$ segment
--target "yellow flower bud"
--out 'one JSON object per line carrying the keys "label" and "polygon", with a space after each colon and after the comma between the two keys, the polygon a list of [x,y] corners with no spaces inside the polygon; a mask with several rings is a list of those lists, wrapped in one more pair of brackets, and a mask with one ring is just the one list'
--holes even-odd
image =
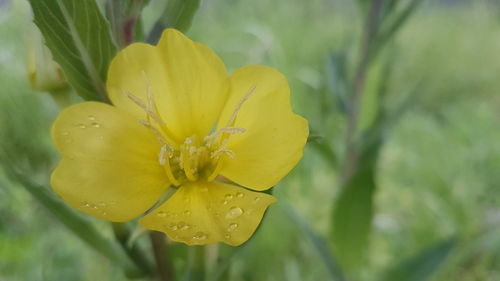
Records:
{"label": "yellow flower bud", "polygon": [[68,84],[64,74],[61,68],[53,59],[51,52],[45,45],[41,34],[37,27],[33,24],[31,29],[29,30],[27,40],[26,38],[27,52],[27,72],[30,85],[33,90],[38,91],[55,92],[67,88]]}

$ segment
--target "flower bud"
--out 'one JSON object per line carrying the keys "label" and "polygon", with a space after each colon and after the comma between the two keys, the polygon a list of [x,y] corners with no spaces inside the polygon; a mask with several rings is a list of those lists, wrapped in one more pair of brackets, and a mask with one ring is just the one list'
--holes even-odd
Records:
{"label": "flower bud", "polygon": [[67,88],[68,84],[64,74],[61,68],[53,59],[51,52],[44,44],[42,35],[34,23],[28,33],[28,37],[26,41],[27,49],[27,69],[29,82],[32,89],[38,91],[55,92]]}

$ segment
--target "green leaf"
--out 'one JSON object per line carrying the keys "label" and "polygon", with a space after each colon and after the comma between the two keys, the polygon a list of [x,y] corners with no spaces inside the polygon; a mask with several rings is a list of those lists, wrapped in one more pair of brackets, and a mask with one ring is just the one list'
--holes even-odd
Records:
{"label": "green leaf", "polygon": [[348,81],[347,72],[347,55],[344,49],[338,52],[331,53],[327,61],[326,67],[327,83],[328,88],[332,94],[338,108],[341,112],[345,114],[348,109],[348,88],[345,81]]}
{"label": "green leaf", "polygon": [[101,14],[95,0],[29,0],[34,14],[34,21],[42,32],[46,44],[51,51],[55,60],[60,64],[70,83],[81,97],[87,100],[97,100],[106,101],[105,83],[108,65],[116,52],[116,48],[110,36],[108,23]]}
{"label": "green leaf", "polygon": [[402,11],[398,13],[393,13],[396,15],[392,17],[388,16],[386,25],[385,23],[377,39],[376,43],[374,47],[374,52],[378,53],[389,40],[394,37],[394,36],[407,21],[419,5],[419,4],[423,2],[422,0],[411,0],[402,10]]}
{"label": "green leaf", "polygon": [[140,275],[137,267],[133,264],[119,245],[115,241],[105,238],[94,226],[91,222],[77,213],[58,198],[54,196],[52,192],[47,188],[33,183],[12,169],[5,170],[14,180],[22,185],[27,191],[56,217],[70,230],[95,250],[119,266],[123,267],[125,270],[133,275]]}
{"label": "green leaf", "polygon": [[423,281],[427,280],[442,266],[446,259],[457,243],[458,240],[455,236],[444,240],[430,247],[423,250],[412,257],[399,263],[388,271],[382,281],[399,281],[403,280],[408,281]]}
{"label": "green leaf", "polygon": [[153,28],[148,37],[147,43],[156,44],[165,28],[174,28],[180,31],[185,33],[190,27],[195,14],[200,6],[200,0],[169,0],[164,11],[164,12]]}
{"label": "green leaf", "polygon": [[311,242],[314,248],[318,254],[325,267],[333,280],[338,281],[342,281],[346,280],[343,273],[340,268],[336,259],[329,250],[328,244],[320,235],[315,232],[305,219],[300,216],[289,204],[283,204],[284,208],[286,212],[297,227],[303,234],[303,236],[308,238]]}
{"label": "green leaf", "polygon": [[376,162],[381,145],[381,139],[378,138],[366,144],[368,145],[362,150],[359,165],[350,177],[343,183],[341,192],[336,202],[333,210],[332,237],[334,246],[333,250],[343,269],[349,272],[353,272],[357,270],[359,266],[363,265],[365,261],[373,215],[373,196],[376,188],[375,175]]}

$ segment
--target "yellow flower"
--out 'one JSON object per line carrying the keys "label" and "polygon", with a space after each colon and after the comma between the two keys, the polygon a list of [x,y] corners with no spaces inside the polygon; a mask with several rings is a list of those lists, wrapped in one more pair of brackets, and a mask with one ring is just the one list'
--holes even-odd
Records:
{"label": "yellow flower", "polygon": [[[272,68],[263,66],[244,66],[228,76],[223,62],[208,48],[187,38],[176,30],[166,29],[157,46],[135,43],[122,50],[112,61],[108,74],[107,88],[112,105],[95,102],[84,102],[63,110],[53,125],[52,138],[63,158],[51,178],[53,189],[67,202],[81,211],[106,220],[120,222],[130,220],[146,213],[138,222],[145,228],[165,232],[170,239],[191,245],[212,243],[221,241],[230,245],[238,245],[246,241],[256,229],[266,208],[277,200],[272,196],[261,192],[273,186],[293,168],[302,156],[308,133],[307,121],[291,111],[289,86],[284,76]],[[176,193],[148,213],[170,186]]]}

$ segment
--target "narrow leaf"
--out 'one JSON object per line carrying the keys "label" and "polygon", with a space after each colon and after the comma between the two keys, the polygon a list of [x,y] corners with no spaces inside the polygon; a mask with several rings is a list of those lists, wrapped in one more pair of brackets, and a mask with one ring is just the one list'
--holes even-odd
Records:
{"label": "narrow leaf", "polygon": [[338,281],[342,281],[346,280],[336,260],[332,254],[329,249],[328,243],[318,234],[314,231],[304,218],[301,217],[291,206],[287,204],[283,204],[284,208],[286,212],[294,223],[303,234],[303,236],[308,238],[311,242],[315,250],[318,254],[325,267],[333,280]]}
{"label": "narrow leaf", "polygon": [[139,275],[137,267],[135,267],[120,246],[115,242],[104,237],[94,226],[91,222],[77,213],[58,198],[54,196],[52,192],[47,188],[33,183],[12,169],[7,169],[7,174],[11,176],[29,192],[37,200],[65,225],[65,226],[99,253],[106,257],[114,263],[126,269],[128,273],[135,275]]}
{"label": "narrow leaf", "polygon": [[160,37],[162,32],[166,28],[174,28],[179,30],[185,32],[190,28],[192,20],[200,5],[200,0],[169,0],[166,7],[164,12],[158,21],[154,26],[151,32],[148,37],[147,43],[156,44]]}
{"label": "narrow leaf", "polygon": [[452,237],[444,240],[430,247],[423,250],[412,257],[400,263],[388,271],[382,281],[399,281],[403,280],[408,281],[424,281],[429,279],[444,263],[446,259],[457,243],[456,237]]}
{"label": "narrow leaf", "polygon": [[101,14],[94,0],[29,0],[34,14],[34,21],[42,32],[46,44],[65,73],[70,83],[81,97],[87,100],[97,100],[106,101],[105,83],[108,65],[116,52],[116,48],[110,36],[108,23]]}
{"label": "narrow leaf", "polygon": [[376,162],[382,141],[378,139],[369,143],[363,151],[359,161],[359,165],[349,179],[343,184],[341,192],[335,204],[333,211],[332,236],[334,247],[334,252],[344,270],[349,271],[354,271],[364,263],[369,240],[373,215],[373,196],[376,188],[375,179],[375,172]]}

